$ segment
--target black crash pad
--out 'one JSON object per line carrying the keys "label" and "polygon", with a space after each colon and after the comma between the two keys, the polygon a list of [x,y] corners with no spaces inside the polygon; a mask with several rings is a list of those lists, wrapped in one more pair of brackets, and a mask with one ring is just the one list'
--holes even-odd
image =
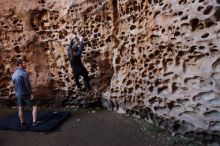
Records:
{"label": "black crash pad", "polygon": [[22,128],[20,122],[18,115],[18,113],[13,114],[8,116],[4,118],[0,118],[0,129],[3,130],[7,130],[24,131],[43,132],[47,132],[51,131],[55,129],[71,115],[70,112],[64,112],[60,111],[56,112],[50,111],[42,111],[38,112],[38,120],[43,122],[36,126],[32,126],[32,115],[31,111],[27,111],[29,112],[25,112],[25,120],[27,121],[28,125],[28,129]]}

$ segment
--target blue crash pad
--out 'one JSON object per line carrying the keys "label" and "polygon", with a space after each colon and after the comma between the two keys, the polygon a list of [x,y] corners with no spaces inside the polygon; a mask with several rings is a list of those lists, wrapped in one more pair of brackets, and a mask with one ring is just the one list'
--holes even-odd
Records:
{"label": "blue crash pad", "polygon": [[25,112],[25,120],[27,121],[28,125],[28,129],[25,129],[21,127],[20,121],[17,113],[15,114],[10,115],[7,117],[0,119],[0,129],[3,130],[7,130],[24,131],[43,132],[47,132],[51,131],[55,129],[71,115],[70,112],[62,112],[60,111],[56,112],[46,111],[42,111],[38,112],[38,120],[42,121],[42,123],[36,126],[32,126],[32,114],[29,110],[28,112]]}

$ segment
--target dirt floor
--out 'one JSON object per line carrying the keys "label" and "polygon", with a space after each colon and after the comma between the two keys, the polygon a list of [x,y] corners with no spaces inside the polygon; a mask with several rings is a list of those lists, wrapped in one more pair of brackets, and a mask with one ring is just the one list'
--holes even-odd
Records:
{"label": "dirt floor", "polygon": [[[44,134],[43,133],[27,132],[5,131],[0,130],[0,146],[175,146],[203,146],[200,143],[192,140],[178,137],[174,137],[167,131],[163,130],[140,119],[112,112],[107,111],[102,109],[82,109],[78,110],[72,110],[72,116],[66,121],[56,130],[52,132]],[[16,112],[16,110],[12,109],[0,108],[0,118],[8,115],[8,114]]]}

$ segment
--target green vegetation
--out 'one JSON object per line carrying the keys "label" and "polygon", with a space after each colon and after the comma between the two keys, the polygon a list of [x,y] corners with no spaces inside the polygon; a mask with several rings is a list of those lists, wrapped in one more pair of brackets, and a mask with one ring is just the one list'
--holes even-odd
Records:
{"label": "green vegetation", "polygon": [[146,121],[146,120],[139,118],[134,118],[134,119],[141,127],[140,126],[140,131],[146,133],[147,135],[151,135],[153,137],[161,137],[157,140],[159,141],[163,141],[168,146],[202,146],[202,143],[191,138],[187,138],[180,136],[173,136],[172,133],[167,130],[163,129],[160,127]]}

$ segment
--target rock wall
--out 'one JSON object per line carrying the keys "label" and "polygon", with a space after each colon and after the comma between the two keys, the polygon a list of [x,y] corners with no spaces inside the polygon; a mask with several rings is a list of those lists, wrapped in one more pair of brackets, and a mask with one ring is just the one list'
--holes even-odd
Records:
{"label": "rock wall", "polygon": [[120,0],[117,5],[118,9],[118,32],[116,36],[120,42],[113,52],[113,64],[114,72],[109,90],[103,94],[104,98],[104,105],[109,108],[120,112],[137,113],[149,120],[162,126],[170,129],[178,133],[191,135],[193,130],[199,133],[206,132],[215,135],[219,135],[220,123],[220,56],[219,50],[220,45],[219,41],[220,37],[220,1],[212,0],[208,1],[200,0],[131,0]]}
{"label": "rock wall", "polygon": [[[220,135],[220,56],[219,50],[220,24],[220,0],[214,0],[91,0],[65,0],[61,1],[55,0],[10,0],[12,1],[0,0],[0,52],[0,99],[14,99],[14,89],[10,81],[10,77],[15,68],[15,60],[20,57],[27,58],[29,65],[28,69],[31,73],[31,82],[37,97],[72,100],[78,97],[95,98],[102,94],[104,105],[113,110],[138,113],[150,121],[181,134],[191,134],[195,131],[199,133],[204,132],[215,135]],[[72,79],[72,72],[65,52],[73,32],[78,32],[85,37],[86,50],[83,56],[83,61],[90,73],[89,75],[93,78],[91,82],[93,89],[90,93],[79,94]]]}
{"label": "rock wall", "polygon": [[[36,1],[23,0],[21,1],[13,0],[9,2],[5,0],[0,2],[1,6],[0,19],[0,46],[1,50],[0,59],[0,76],[1,82],[0,95],[2,99],[14,98],[14,91],[12,83],[10,82],[12,74],[16,67],[15,63],[18,58],[25,58],[28,62],[28,66],[27,70],[30,71],[31,77],[30,77],[32,86],[33,86],[35,97],[61,100],[65,99],[70,100],[77,98],[99,98],[101,91],[105,90],[109,85],[113,70],[111,63],[112,57],[111,52],[114,45],[110,40],[112,24],[111,21],[111,8],[109,2],[95,1],[72,1],[66,0],[61,2],[54,0],[42,1],[44,0]],[[89,76],[92,78],[91,84],[93,88],[91,92],[79,93],[73,80],[73,74],[67,56],[67,51],[66,51],[73,33],[79,33],[84,37],[85,45],[85,51],[83,54],[82,60],[89,72]]]}

